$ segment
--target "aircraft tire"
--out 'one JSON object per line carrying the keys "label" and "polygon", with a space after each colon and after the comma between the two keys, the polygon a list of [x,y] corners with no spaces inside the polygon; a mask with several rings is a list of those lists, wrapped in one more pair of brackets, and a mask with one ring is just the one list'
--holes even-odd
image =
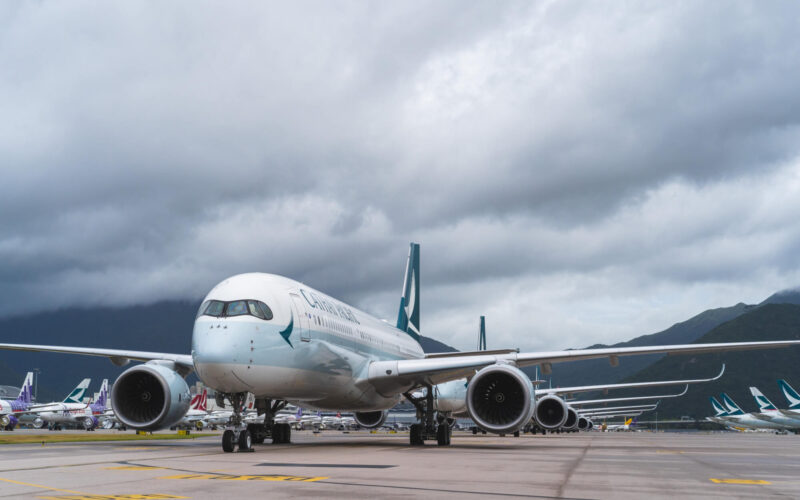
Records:
{"label": "aircraft tire", "polygon": [[473,427],[472,429],[472,433],[473,435],[477,435],[478,431],[477,427]]}
{"label": "aircraft tire", "polygon": [[515,431],[513,434],[516,438],[520,437],[520,433],[519,431]]}
{"label": "aircraft tire", "polygon": [[413,446],[420,446],[424,445],[424,441],[422,435],[422,424],[413,424],[409,427],[410,433],[410,444]]}
{"label": "aircraft tire", "polygon": [[291,429],[292,431],[290,424],[281,424],[285,427],[284,436],[284,444],[288,444],[291,443]]}
{"label": "aircraft tire", "polygon": [[239,451],[250,451],[252,448],[252,438],[250,432],[246,430],[244,430],[239,433],[238,443],[239,447]]}
{"label": "aircraft tire", "polygon": [[451,437],[450,428],[448,425],[439,425],[437,429],[437,444],[440,446],[450,446],[450,435]]}
{"label": "aircraft tire", "polygon": [[222,438],[222,448],[224,452],[229,453],[233,452],[234,450],[236,438],[233,430],[228,429],[223,433]]}

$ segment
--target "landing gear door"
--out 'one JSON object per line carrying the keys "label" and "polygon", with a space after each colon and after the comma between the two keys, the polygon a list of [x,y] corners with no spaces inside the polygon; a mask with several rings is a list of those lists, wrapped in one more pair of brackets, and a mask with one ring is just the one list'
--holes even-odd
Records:
{"label": "landing gear door", "polygon": [[309,342],[311,339],[309,324],[308,314],[301,298],[295,294],[290,294],[292,300],[295,316],[295,327],[299,330],[301,342]]}

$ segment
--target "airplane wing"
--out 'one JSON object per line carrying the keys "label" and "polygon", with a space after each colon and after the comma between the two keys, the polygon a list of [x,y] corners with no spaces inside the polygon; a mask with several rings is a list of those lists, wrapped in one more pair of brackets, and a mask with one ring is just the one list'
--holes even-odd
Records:
{"label": "airplane wing", "polygon": [[[687,383],[682,393],[666,395],[643,396],[616,398],[609,398],[590,400],[574,400],[566,401],[567,404],[577,410],[584,405],[602,403],[636,401],[646,399],[653,399],[676,398],[685,395],[688,391],[689,386]],[[707,380],[713,380],[712,378]]]}
{"label": "airplane wing", "polygon": [[193,361],[191,355],[125,350],[98,348],[70,347],[21,344],[10,344],[0,343],[0,349],[9,350],[48,352],[77,354],[93,356],[106,357],[110,359],[112,363],[118,366],[123,366],[132,361],[140,361],[145,362],[155,360],[160,360],[171,361],[175,363],[176,367],[180,368],[182,373],[187,374],[191,372],[194,368]]}
{"label": "airplane wing", "polygon": [[549,372],[552,363],[601,358],[608,358],[614,367],[618,362],[618,358],[623,356],[653,354],[698,354],[728,351],[780,348],[800,345],[800,340],[783,341],[716,343],[651,346],[619,348],[588,349],[542,352],[494,354],[462,356],[458,355],[406,360],[380,361],[372,362],[369,367],[368,380],[378,389],[390,389],[411,383],[420,386],[427,384],[436,384],[471,376],[477,370],[498,363],[510,363],[520,367],[541,365],[544,372]]}
{"label": "airplane wing", "polygon": [[609,384],[585,386],[579,386],[558,388],[540,389],[536,389],[536,396],[547,394],[569,394],[594,391],[600,390],[605,391],[619,389],[637,388],[687,384],[688,389],[688,384],[703,383],[718,380],[723,374],[725,370],[725,366],[723,363],[720,373],[712,378],[683,380],[647,381],[649,382],[627,383]]}

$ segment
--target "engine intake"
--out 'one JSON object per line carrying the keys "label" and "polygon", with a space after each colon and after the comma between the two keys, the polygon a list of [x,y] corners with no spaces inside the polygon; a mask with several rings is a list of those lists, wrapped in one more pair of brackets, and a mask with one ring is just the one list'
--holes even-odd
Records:
{"label": "engine intake", "polygon": [[500,434],[518,431],[530,421],[533,410],[533,386],[528,376],[516,367],[509,365],[496,364],[483,368],[471,380],[467,388],[466,404],[469,415],[478,426],[487,431]]}
{"label": "engine intake", "polygon": [[554,430],[562,427],[567,419],[568,413],[568,408],[566,404],[560,397],[553,395],[547,395],[537,399],[536,406],[534,413],[534,419],[539,427],[549,430]]}
{"label": "engine intake", "polygon": [[132,367],[121,374],[113,386],[111,393],[112,407],[119,421],[132,429],[153,430],[174,426],[188,411],[191,397],[188,386],[183,378],[172,369],[158,364],[145,364]]}
{"label": "engine intake", "polygon": [[580,416],[578,418],[578,423],[577,428],[582,431],[584,431],[589,429],[589,420],[584,417]]}
{"label": "engine intake", "polygon": [[576,411],[572,408],[568,406],[568,411],[566,420],[563,426],[564,430],[572,430],[578,427],[578,416]]}
{"label": "engine intake", "polygon": [[373,411],[371,412],[356,412],[354,415],[354,419],[359,426],[366,428],[373,428],[380,427],[385,422],[387,415],[387,411]]}

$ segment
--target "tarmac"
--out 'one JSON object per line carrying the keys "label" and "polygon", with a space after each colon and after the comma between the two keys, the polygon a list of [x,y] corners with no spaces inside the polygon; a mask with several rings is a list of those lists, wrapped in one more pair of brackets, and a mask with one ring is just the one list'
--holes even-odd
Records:
{"label": "tarmac", "polygon": [[455,432],[450,447],[439,447],[431,443],[423,447],[409,447],[407,434],[327,431],[317,434],[308,431],[292,433],[292,445],[257,445],[255,453],[222,453],[219,436],[201,435],[196,440],[168,441],[70,443],[0,446],[0,498],[114,499],[119,498],[348,498],[570,498],[574,499],[709,498],[800,498],[800,436],[746,433],[706,433],[596,432],[549,436],[494,437]]}

